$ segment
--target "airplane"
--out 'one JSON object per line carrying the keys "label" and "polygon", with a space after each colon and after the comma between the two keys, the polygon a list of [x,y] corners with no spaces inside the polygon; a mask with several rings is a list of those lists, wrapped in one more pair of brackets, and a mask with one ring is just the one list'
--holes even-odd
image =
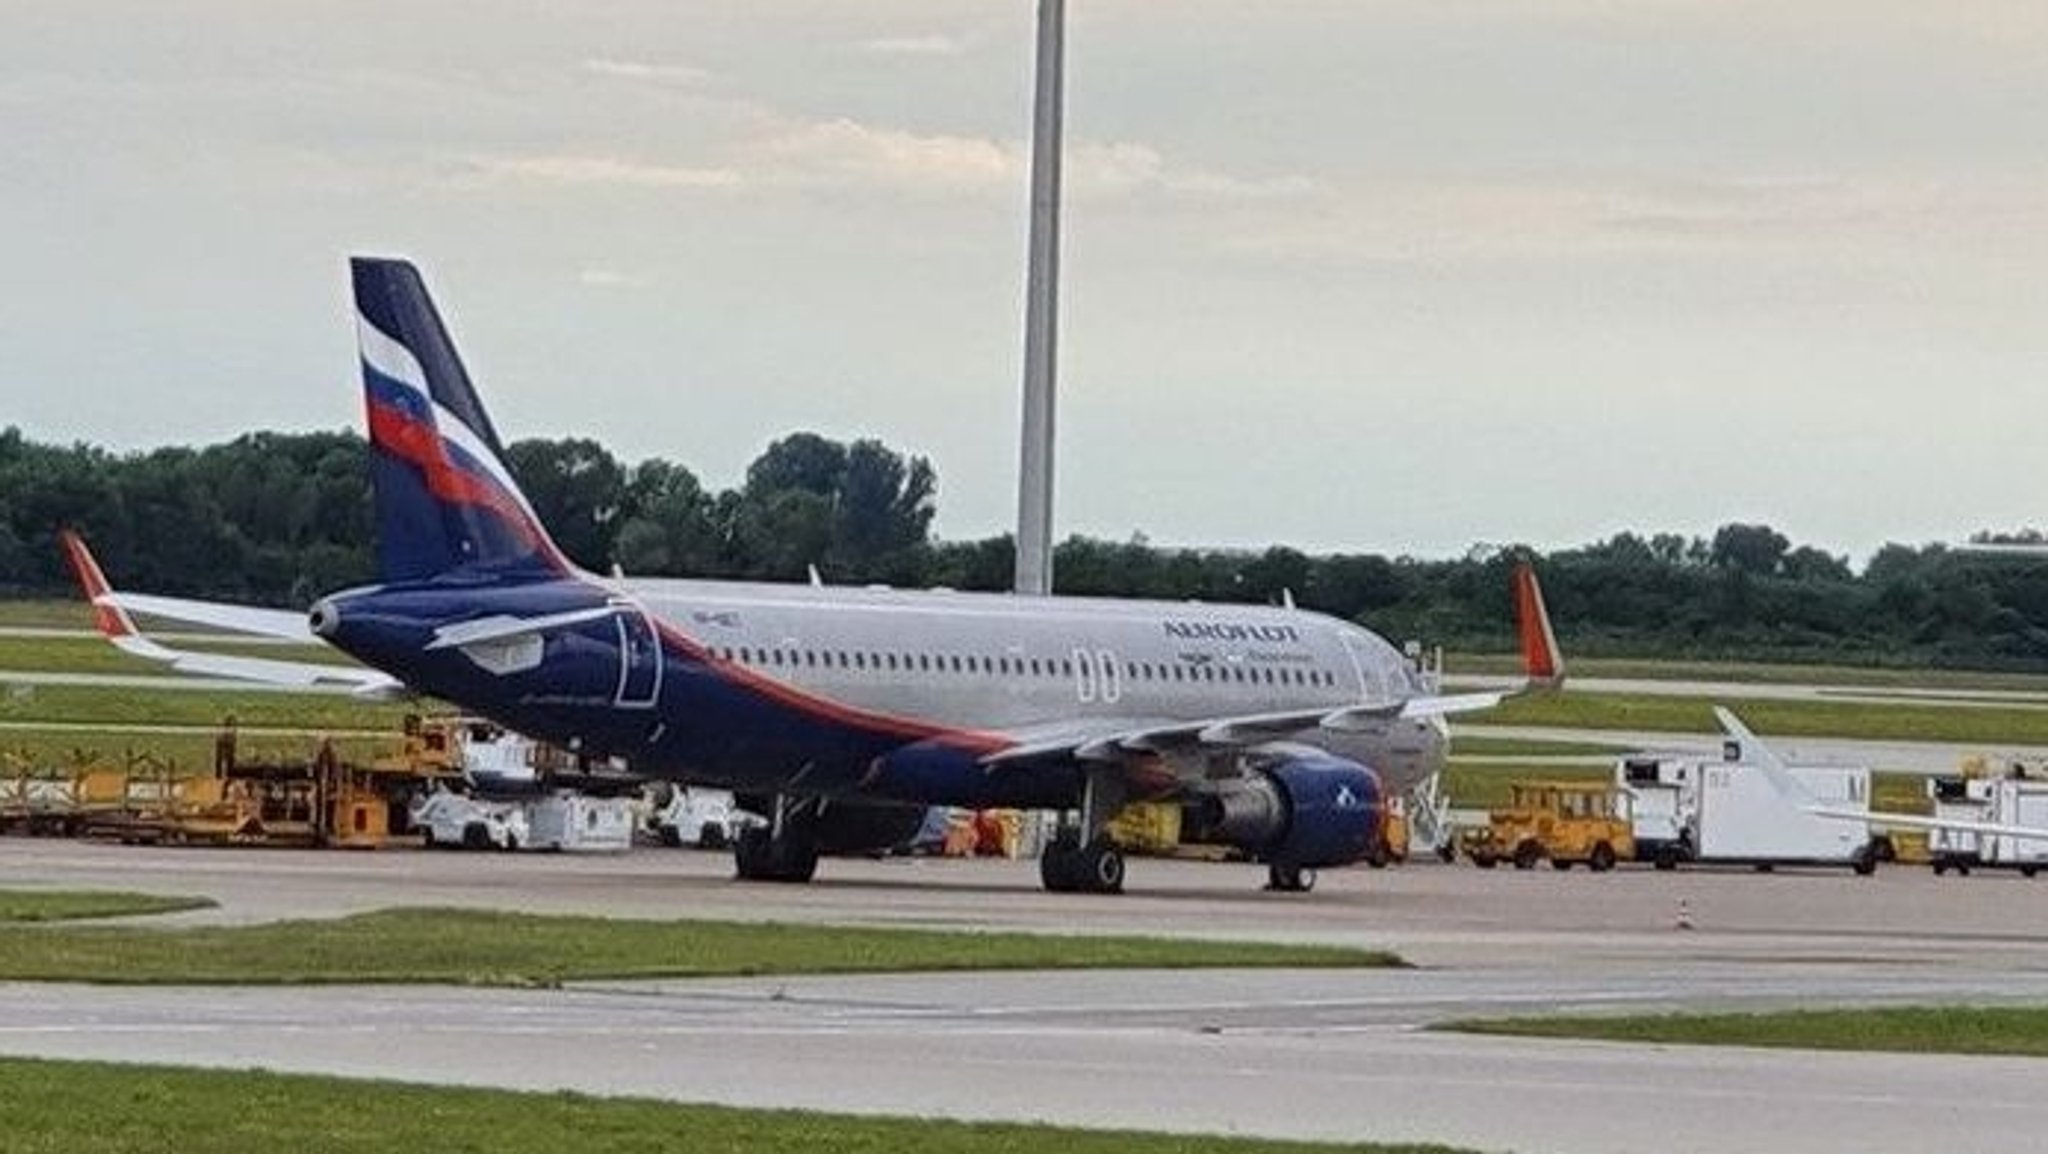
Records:
{"label": "airplane", "polygon": [[1765,774],[1774,791],[1807,814],[1836,820],[1861,824],[1873,828],[1972,833],[1987,837],[2005,837],[2029,841],[2048,841],[2048,828],[2022,825],[1832,807],[1819,801],[1789,771],[1785,763],[1731,711],[1717,705],[1714,712],[1725,733]]}
{"label": "airplane", "polygon": [[[1416,779],[1443,763],[1447,718],[1562,683],[1564,669],[1533,570],[1518,568],[1513,585],[1527,680],[1511,690],[1440,696],[1401,652],[1373,632],[1323,614],[1275,607],[599,576],[578,568],[556,547],[507,468],[502,444],[416,268],[402,259],[351,260],[377,527],[377,583],[320,597],[307,616],[114,592],[76,539],[66,547],[102,625],[123,648],[182,668],[306,686],[326,681],[373,697],[408,691],[440,698],[515,731],[596,757],[621,757],[640,774],[732,789],[742,806],[766,819],[735,839],[739,879],[809,882],[821,854],[885,850],[913,834],[929,805],[1078,811],[1043,852],[1040,881],[1051,892],[1121,893],[1126,862],[1104,829],[1133,800],[1178,803],[1185,842],[1231,846],[1268,864],[1268,889],[1306,893],[1319,869],[1366,859],[1379,840],[1391,781]],[[369,667],[358,675],[268,658],[220,662],[141,639],[124,610],[333,645]]]}

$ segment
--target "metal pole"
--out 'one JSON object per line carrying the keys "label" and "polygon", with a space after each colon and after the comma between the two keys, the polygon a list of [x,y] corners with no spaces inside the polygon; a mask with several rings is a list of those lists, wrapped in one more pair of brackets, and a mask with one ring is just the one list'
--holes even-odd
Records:
{"label": "metal pole", "polygon": [[1031,203],[1018,523],[1016,545],[1015,592],[1046,596],[1052,590],[1052,512],[1054,465],[1058,270],[1060,250],[1059,215],[1062,177],[1064,0],[1040,0],[1038,13],[1036,79],[1031,177]]}

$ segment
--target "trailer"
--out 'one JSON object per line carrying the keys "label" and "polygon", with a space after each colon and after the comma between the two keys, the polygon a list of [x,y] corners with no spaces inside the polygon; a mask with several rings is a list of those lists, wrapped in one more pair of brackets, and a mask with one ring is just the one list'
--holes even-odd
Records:
{"label": "trailer", "polygon": [[593,853],[623,853],[631,848],[634,825],[633,801],[622,797],[597,797],[570,790],[556,790],[552,794],[532,799],[524,804],[527,833],[524,845],[530,849]]}

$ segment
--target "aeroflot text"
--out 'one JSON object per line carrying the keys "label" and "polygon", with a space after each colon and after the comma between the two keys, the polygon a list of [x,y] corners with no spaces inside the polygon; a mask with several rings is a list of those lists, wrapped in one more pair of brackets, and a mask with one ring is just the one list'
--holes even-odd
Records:
{"label": "aeroflot text", "polygon": [[1234,623],[1222,623],[1167,621],[1162,624],[1170,637],[1186,640],[1287,642],[1297,642],[1301,639],[1295,627],[1281,625],[1254,625]]}

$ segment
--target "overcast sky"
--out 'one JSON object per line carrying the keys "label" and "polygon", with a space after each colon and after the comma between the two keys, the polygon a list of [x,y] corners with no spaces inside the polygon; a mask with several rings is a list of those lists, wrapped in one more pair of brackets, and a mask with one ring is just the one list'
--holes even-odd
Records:
{"label": "overcast sky", "polygon": [[[1578,544],[1623,529],[1700,531],[1755,519],[1861,560],[1881,541],[1954,539],[1980,527],[2048,523],[2048,8],[2025,0],[1070,0],[1068,205],[1058,531],[1182,542],[1453,555],[1476,541]],[[249,429],[353,426],[360,413],[343,259],[358,251],[419,260],[505,436],[593,435],[630,460],[662,454],[728,485],[771,438],[796,429],[878,438],[936,462],[944,536],[1000,533],[1014,521],[1031,0],[651,0],[645,3],[260,0],[0,0],[0,425],[125,448],[225,439]]]}

